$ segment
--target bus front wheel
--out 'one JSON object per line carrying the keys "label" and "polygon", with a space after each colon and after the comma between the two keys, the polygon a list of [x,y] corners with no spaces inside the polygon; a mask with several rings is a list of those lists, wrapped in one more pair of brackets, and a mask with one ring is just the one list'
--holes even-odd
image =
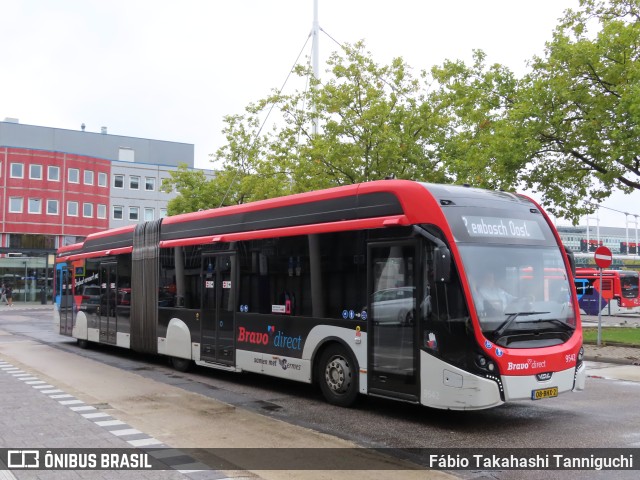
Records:
{"label": "bus front wheel", "polygon": [[322,393],[326,400],[331,404],[343,407],[347,407],[353,405],[358,395],[358,370],[355,362],[351,354],[342,346],[335,344],[330,346],[322,352],[318,364],[318,379]]}

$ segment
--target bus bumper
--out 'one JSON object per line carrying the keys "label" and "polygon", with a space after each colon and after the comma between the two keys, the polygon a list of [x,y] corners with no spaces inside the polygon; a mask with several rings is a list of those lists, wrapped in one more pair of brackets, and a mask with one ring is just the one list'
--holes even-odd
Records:
{"label": "bus bumper", "polygon": [[575,375],[575,381],[573,391],[575,392],[584,390],[586,382],[586,366],[583,361],[576,370]]}
{"label": "bus bumper", "polygon": [[584,389],[585,377],[586,377],[584,363],[578,370],[574,367],[565,370],[551,373],[551,378],[540,380],[535,375],[515,376],[511,376],[503,375],[501,378],[504,389],[505,401],[546,398],[553,397],[565,392],[580,390]]}

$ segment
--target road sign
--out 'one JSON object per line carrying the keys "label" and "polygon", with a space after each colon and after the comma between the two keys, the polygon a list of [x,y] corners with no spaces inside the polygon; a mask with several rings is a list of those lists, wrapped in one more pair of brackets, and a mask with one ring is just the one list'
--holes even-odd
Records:
{"label": "road sign", "polygon": [[612,259],[613,259],[611,250],[605,246],[599,246],[596,250],[594,256],[596,265],[600,268],[608,268],[612,263]]}

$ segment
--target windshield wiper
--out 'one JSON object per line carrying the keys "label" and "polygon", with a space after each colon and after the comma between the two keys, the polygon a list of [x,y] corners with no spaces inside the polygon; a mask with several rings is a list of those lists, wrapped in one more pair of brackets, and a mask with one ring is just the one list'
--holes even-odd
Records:
{"label": "windshield wiper", "polygon": [[575,327],[562,321],[558,319],[553,318],[551,319],[544,319],[526,320],[526,323],[537,323],[548,322],[557,324],[566,328],[566,330],[571,331],[575,330]]}
{"label": "windshield wiper", "polygon": [[[510,313],[506,320],[495,330],[494,335],[494,339],[496,340],[502,336],[502,335],[516,319],[520,316],[526,316],[542,314],[548,314],[551,312],[544,312],[528,311],[526,312],[522,312]],[[539,320],[529,320],[527,322],[536,322]],[[547,321],[546,319],[541,321]]]}

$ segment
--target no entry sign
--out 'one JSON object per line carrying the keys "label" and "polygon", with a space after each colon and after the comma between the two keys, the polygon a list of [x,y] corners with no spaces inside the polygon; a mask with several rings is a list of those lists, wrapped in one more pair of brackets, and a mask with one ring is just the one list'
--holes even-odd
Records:
{"label": "no entry sign", "polygon": [[594,257],[596,265],[601,268],[608,268],[612,263],[612,259],[613,259],[611,250],[605,246],[599,246],[595,251]]}

